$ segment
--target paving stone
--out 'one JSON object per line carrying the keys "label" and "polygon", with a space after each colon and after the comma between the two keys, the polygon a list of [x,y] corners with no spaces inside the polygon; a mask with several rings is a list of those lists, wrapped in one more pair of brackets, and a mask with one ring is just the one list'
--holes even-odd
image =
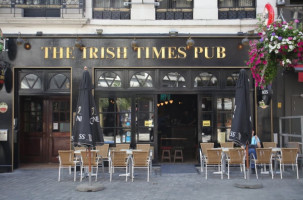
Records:
{"label": "paving stone", "polygon": [[[150,182],[146,182],[146,171],[139,169],[135,171],[135,178],[133,183],[130,178],[126,183],[124,177],[120,177],[115,173],[112,182],[109,181],[109,174],[100,172],[99,171],[97,183],[103,185],[106,189],[96,192],[80,192],[75,190],[77,186],[84,183],[88,183],[88,178],[83,179],[82,183],[79,182],[79,177],[77,177],[77,182],[73,182],[73,174],[69,175],[67,170],[64,171],[60,182],[57,181],[58,177],[58,169],[24,169],[20,168],[11,173],[0,173],[0,199],[19,200],[75,200],[103,199],[118,200],[128,199],[135,200],[173,200],[184,199],[188,200],[195,199],[231,199],[235,200],[240,199],[250,199],[285,200],[283,199],[298,200],[303,199],[302,193],[303,183],[303,177],[302,170],[300,170],[300,179],[297,180],[294,172],[289,169],[281,180],[279,175],[275,175],[273,181],[269,175],[260,175],[257,181],[255,175],[251,174],[249,180],[244,180],[238,168],[236,169],[231,169],[231,177],[228,181],[226,174],[223,180],[220,179],[220,175],[212,174],[213,170],[209,171],[208,179],[205,181],[205,173],[182,173],[182,171],[177,173],[163,173],[160,175],[155,173],[151,173]],[[236,183],[260,183],[264,186],[259,189],[246,189],[234,187]],[[96,183],[92,176],[92,184]],[[106,168],[104,172],[109,172]]]}

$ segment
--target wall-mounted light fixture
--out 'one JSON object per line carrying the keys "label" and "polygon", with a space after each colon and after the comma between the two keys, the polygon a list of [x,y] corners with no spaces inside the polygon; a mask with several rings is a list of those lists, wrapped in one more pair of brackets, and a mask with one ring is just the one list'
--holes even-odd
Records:
{"label": "wall-mounted light fixture", "polygon": [[249,45],[249,40],[246,36],[245,38],[243,38],[241,43],[246,46]]}
{"label": "wall-mounted light fixture", "polygon": [[191,37],[189,33],[189,37],[186,42],[186,49],[188,49],[188,50],[192,48],[193,47],[195,43],[193,39]]}
{"label": "wall-mounted light fixture", "polygon": [[138,48],[138,44],[135,38],[131,41],[131,46],[134,51],[136,51]]}
{"label": "wall-mounted light fixture", "polygon": [[24,48],[27,50],[30,50],[31,49],[31,45],[27,39],[24,44]]}
{"label": "wall-mounted light fixture", "polygon": [[243,44],[242,43],[238,43],[238,46],[237,46],[239,50],[242,50],[243,48]]}
{"label": "wall-mounted light fixture", "polygon": [[18,45],[22,45],[24,41],[21,37],[21,33],[19,31],[18,35],[18,39],[17,37],[16,44]]}
{"label": "wall-mounted light fixture", "polygon": [[37,31],[36,34],[36,36],[42,36],[43,34],[43,32],[41,31]]}
{"label": "wall-mounted light fixture", "polygon": [[79,38],[77,38],[75,42],[75,47],[76,47],[80,50],[82,51],[85,46],[84,45],[82,42],[83,41]]}
{"label": "wall-mounted light fixture", "polygon": [[96,29],[96,33],[99,35],[102,35],[103,31],[103,29]]}
{"label": "wall-mounted light fixture", "polygon": [[172,30],[170,32],[169,30],[169,35],[172,36],[178,36],[178,31]]}

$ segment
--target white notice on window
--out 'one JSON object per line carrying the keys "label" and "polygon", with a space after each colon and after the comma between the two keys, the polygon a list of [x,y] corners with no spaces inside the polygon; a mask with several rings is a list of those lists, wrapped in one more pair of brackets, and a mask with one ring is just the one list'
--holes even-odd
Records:
{"label": "white notice on window", "polygon": [[58,130],[58,123],[53,123],[53,130]]}

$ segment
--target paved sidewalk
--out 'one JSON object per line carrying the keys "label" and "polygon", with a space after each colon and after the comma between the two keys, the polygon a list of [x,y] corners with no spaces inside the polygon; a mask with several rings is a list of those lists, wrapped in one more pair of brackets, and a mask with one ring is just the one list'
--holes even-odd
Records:
{"label": "paved sidewalk", "polygon": [[[103,199],[116,200],[183,200],[209,199],[213,200],[218,199],[230,199],[235,200],[239,199],[254,200],[303,200],[303,177],[302,170],[300,170],[300,179],[297,180],[294,172],[290,169],[285,173],[285,177],[281,180],[279,175],[275,175],[273,181],[269,175],[260,175],[258,182],[252,173],[249,180],[243,180],[238,168],[232,170],[231,177],[229,181],[225,175],[222,181],[219,175],[212,174],[213,170],[209,172],[208,180],[205,180],[204,173],[200,174],[198,169],[195,173],[154,173],[159,171],[153,171],[150,178],[150,182],[146,182],[146,172],[142,170],[137,170],[134,182],[129,181],[125,183],[125,177],[118,177],[119,170],[113,177],[113,181],[109,183],[109,173],[99,173],[98,182],[102,184],[106,188],[102,191],[94,192],[80,192],[76,191],[76,186],[80,184],[78,176],[77,182],[73,182],[73,175],[69,175],[67,169],[64,169],[61,182],[57,182],[58,174],[58,168],[22,169],[16,169],[13,173],[0,173],[0,199],[15,200],[44,200],[48,199],[55,200],[70,200],[74,199],[81,200]],[[263,184],[263,188],[259,189],[244,189],[235,187],[234,183],[259,183]],[[87,177],[82,183],[88,183]],[[92,184],[96,183],[92,177]]]}

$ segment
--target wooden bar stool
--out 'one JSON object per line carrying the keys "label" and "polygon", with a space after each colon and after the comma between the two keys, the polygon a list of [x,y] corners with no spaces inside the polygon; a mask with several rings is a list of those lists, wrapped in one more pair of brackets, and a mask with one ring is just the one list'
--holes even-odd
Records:
{"label": "wooden bar stool", "polygon": [[170,163],[171,161],[171,152],[170,154],[172,147],[168,146],[163,146],[161,147],[162,151],[161,161],[163,162],[163,160],[169,160]]}
{"label": "wooden bar stool", "polygon": [[176,147],[174,153],[174,162],[177,160],[181,160],[183,163],[183,147]]}

